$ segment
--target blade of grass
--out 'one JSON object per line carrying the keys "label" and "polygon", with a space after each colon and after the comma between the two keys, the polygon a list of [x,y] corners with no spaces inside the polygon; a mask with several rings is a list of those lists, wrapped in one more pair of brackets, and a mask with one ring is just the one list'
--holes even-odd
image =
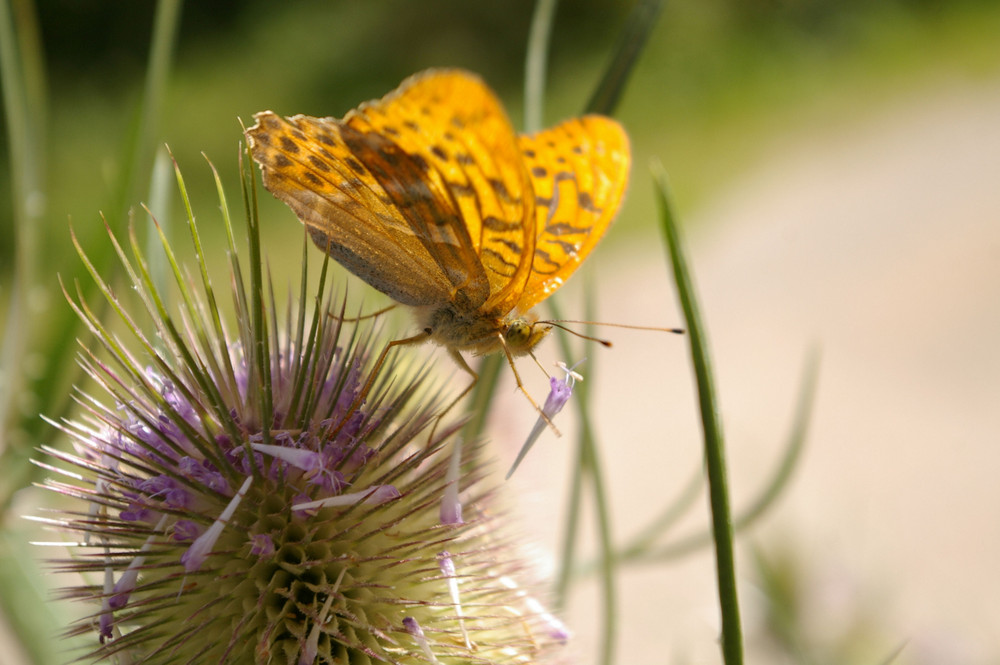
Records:
{"label": "blade of grass", "polygon": [[[598,566],[601,589],[601,613],[602,631],[598,663],[609,665],[614,662],[618,633],[618,607],[617,570],[610,504],[591,417],[589,386],[593,385],[595,361],[590,361],[589,382],[577,382],[574,394],[577,405],[576,411],[580,430],[577,445],[578,453],[568,503],[569,509],[564,530],[563,543],[556,589],[556,606],[559,610],[565,607],[572,579],[573,561],[577,549],[581,507],[585,485],[589,485],[594,502],[599,551]],[[561,331],[557,336],[562,355],[568,362],[581,356],[570,348],[569,335]],[[551,298],[549,306],[554,319],[564,318],[557,302]],[[593,320],[593,301],[588,297],[587,320]],[[587,294],[593,293],[593,288],[587,288]],[[584,332],[588,335],[594,331],[589,329]]]}
{"label": "blade of grass", "polygon": [[7,303],[0,362],[4,375],[0,396],[0,463],[5,472],[0,479],[0,508],[5,514],[8,496],[28,482],[30,467],[28,462],[33,438],[26,421],[33,418],[41,395],[26,375],[24,364],[30,353],[37,326],[38,299],[40,236],[45,201],[44,158],[46,151],[45,123],[46,109],[45,83],[37,21],[30,2],[3,2],[0,6],[0,83],[10,157],[13,244],[6,249],[12,253],[11,297]]}
{"label": "blade of grass", "polygon": [[[799,395],[789,435],[783,449],[783,453],[774,471],[755,499],[733,519],[734,532],[738,533],[748,528],[771,508],[787,487],[802,455],[807,435],[818,384],[819,368],[819,354],[815,351],[808,356],[800,385]],[[698,533],[670,543],[655,550],[651,549],[650,539],[637,539],[619,553],[620,563],[651,563],[672,560],[701,549],[712,542],[710,533]],[[581,575],[591,574],[597,565],[590,564],[580,571]],[[662,535],[662,530],[657,534],[653,534],[650,526],[650,535]]]}
{"label": "blade of grass", "polygon": [[721,418],[719,414],[706,330],[702,321],[691,274],[675,217],[672,210],[665,173],[659,163],[654,163],[653,170],[661,216],[661,224],[673,268],[673,277],[684,314],[698,389],[700,410],[704,439],[706,469],[708,480],[722,627],[721,646],[724,662],[728,665],[741,665],[743,661],[742,632],[736,582],[732,523]]}
{"label": "blade of grass", "polygon": [[[54,307],[46,313],[44,334],[30,335],[24,344],[33,343],[35,348],[19,350],[25,357],[32,355],[45,358],[38,374],[17,391],[23,396],[34,396],[38,401],[18,419],[11,412],[9,421],[0,421],[5,432],[18,431],[18,439],[29,443],[21,446],[7,446],[0,458],[0,465],[5,471],[0,476],[0,515],[5,515],[15,491],[39,479],[42,471],[29,464],[33,443],[51,437],[51,428],[36,415],[41,411],[57,422],[72,406],[69,387],[81,373],[73,359],[78,347],[74,342],[80,331],[80,322],[68,307]],[[162,0],[158,5],[143,99],[124,151],[125,155],[108,223],[120,231],[128,218],[126,202],[137,198],[136,183],[146,183],[151,169],[157,124],[151,117],[161,105],[180,14],[180,0]],[[86,252],[101,275],[108,275],[116,258],[107,243],[98,242]],[[82,280],[82,287],[89,298],[96,290],[91,280]],[[34,145],[30,148],[39,155],[44,153],[44,146]],[[1,52],[12,42],[4,37]],[[74,275],[84,273],[79,269],[71,269]],[[6,90],[7,72],[2,71]],[[21,325],[32,325],[21,318]]]}
{"label": "blade of grass", "polygon": [[558,0],[537,0],[530,27],[525,64],[524,125],[524,132],[531,133],[539,131],[544,125],[544,98],[549,45],[551,40],[552,28]]}
{"label": "blade of grass", "polygon": [[[546,76],[547,56],[550,40],[553,19],[558,0],[538,0],[533,14],[526,53],[525,76],[525,114],[524,131],[530,133],[541,129],[544,112],[544,92]],[[471,420],[465,425],[463,437],[467,440],[473,440],[483,432],[489,407],[498,384],[503,359],[501,355],[483,357],[476,369],[479,377],[466,411]]]}
{"label": "blade of grass", "polygon": [[616,44],[613,57],[609,63],[601,80],[586,106],[586,113],[613,114],[624,92],[628,79],[654,28],[663,6],[663,0],[640,0],[630,14]]}

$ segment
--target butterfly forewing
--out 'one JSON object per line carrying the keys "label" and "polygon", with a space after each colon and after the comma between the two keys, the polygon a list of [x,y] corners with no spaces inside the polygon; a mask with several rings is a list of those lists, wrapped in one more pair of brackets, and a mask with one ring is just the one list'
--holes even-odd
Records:
{"label": "butterfly forewing", "polygon": [[548,130],[518,138],[535,194],[536,241],[530,276],[515,306],[523,312],[550,295],[563,284],[589,254],[611,224],[622,200],[627,183],[630,160],[629,142],[623,128],[613,119],[592,115],[566,121]]}
{"label": "butterfly forewing", "polygon": [[333,120],[299,116],[285,120],[269,111],[255,115],[258,124],[247,131],[254,159],[261,165],[265,187],[290,207],[308,228],[316,243],[357,276],[401,303],[414,306],[438,304],[449,299],[453,290],[451,282],[412,230],[408,221],[366,165],[356,158],[341,136],[341,127]]}
{"label": "butterfly forewing", "polygon": [[[396,91],[379,101],[366,104],[346,119],[347,124],[389,136],[404,150],[426,163],[430,179],[442,179],[461,217],[460,228],[454,229],[448,224],[428,225],[426,229],[430,252],[443,262],[453,260],[447,253],[447,244],[456,231],[464,231],[471,242],[476,264],[482,267],[489,282],[490,299],[481,308],[490,310],[497,301],[515,300],[528,278],[534,245],[532,220],[534,207],[533,192],[514,131],[498,99],[479,78],[464,72],[444,70],[425,73],[411,78]],[[434,243],[443,243],[439,250]]]}

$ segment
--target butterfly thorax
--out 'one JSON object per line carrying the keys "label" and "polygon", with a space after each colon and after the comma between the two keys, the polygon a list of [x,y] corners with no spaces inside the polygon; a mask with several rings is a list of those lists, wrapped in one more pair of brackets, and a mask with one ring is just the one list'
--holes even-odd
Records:
{"label": "butterfly thorax", "polygon": [[476,355],[486,355],[502,351],[505,345],[512,356],[520,356],[528,353],[547,335],[551,328],[536,322],[538,317],[530,312],[525,315],[497,312],[485,313],[481,311],[463,312],[451,306],[419,308],[415,312],[422,329],[429,331],[431,340],[442,346],[460,351],[470,351]]}

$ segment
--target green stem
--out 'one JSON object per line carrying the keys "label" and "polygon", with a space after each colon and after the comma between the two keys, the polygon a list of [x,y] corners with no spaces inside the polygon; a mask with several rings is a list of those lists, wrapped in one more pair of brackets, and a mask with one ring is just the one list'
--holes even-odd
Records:
{"label": "green stem", "polygon": [[632,10],[620,35],[611,59],[602,78],[586,106],[586,113],[613,114],[622,96],[629,77],[655,26],[663,4],[663,0],[640,0]]}
{"label": "green stem", "polygon": [[540,130],[544,123],[544,96],[546,81],[547,60],[553,22],[558,0],[537,0],[531,23],[527,48],[525,67],[524,128],[525,133],[533,133]]}
{"label": "green stem", "polygon": [[[589,480],[595,505],[599,551],[598,563],[602,599],[601,608],[602,636],[599,663],[609,665],[614,661],[618,632],[617,562],[611,523],[611,512],[608,494],[606,489],[591,417],[589,386],[593,384],[595,361],[591,361],[589,373],[589,382],[576,384],[574,392],[580,430],[577,461],[569,499],[569,509],[563,543],[560,573],[557,582],[557,609],[565,606],[577,544],[584,483]],[[568,335],[561,331],[557,338],[565,362],[572,362],[578,357],[569,346]],[[564,318],[556,300],[552,299],[549,303],[554,319]]]}
{"label": "green stem", "polygon": [[724,441],[706,332],[699,310],[691,273],[688,267],[684,248],[670,203],[666,177],[658,163],[654,168],[663,230],[673,266],[673,276],[685,317],[698,390],[704,441],[706,469],[708,481],[722,626],[721,644],[724,661],[727,665],[741,665],[743,661],[742,632],[736,583],[733,531],[724,448]]}

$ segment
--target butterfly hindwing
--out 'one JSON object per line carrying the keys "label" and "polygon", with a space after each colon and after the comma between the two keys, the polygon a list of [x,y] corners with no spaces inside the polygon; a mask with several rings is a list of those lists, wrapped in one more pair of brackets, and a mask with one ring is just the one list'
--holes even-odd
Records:
{"label": "butterfly hindwing", "polygon": [[622,200],[627,183],[630,160],[629,142],[624,130],[615,120],[601,116],[589,115],[581,118],[567,120],[552,128],[519,138],[520,147],[535,193],[535,248],[529,277],[516,306],[521,312],[526,311],[561,287],[594,248],[611,224]]}

